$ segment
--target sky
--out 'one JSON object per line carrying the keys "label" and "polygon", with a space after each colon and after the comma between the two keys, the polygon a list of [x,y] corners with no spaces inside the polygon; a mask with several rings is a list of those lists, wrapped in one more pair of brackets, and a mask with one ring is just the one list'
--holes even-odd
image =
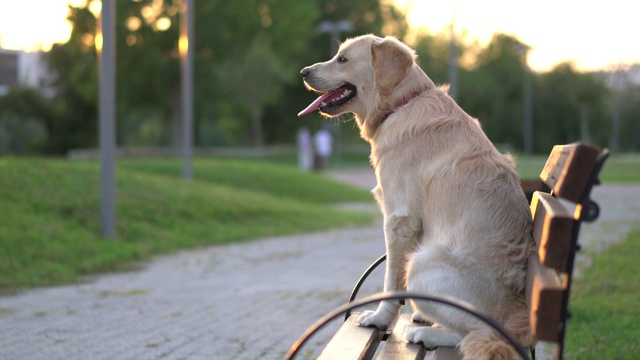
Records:
{"label": "sky", "polygon": [[578,0],[537,0],[533,1],[507,0],[394,0],[400,7],[409,10],[408,21],[413,26],[426,26],[430,32],[448,31],[455,12],[455,33],[460,34],[466,33],[466,40],[478,39],[481,44],[486,44],[496,32],[512,35],[531,47],[528,58],[530,67],[537,71],[547,71],[560,62],[571,61],[582,71],[608,69],[621,64],[640,63],[640,0],[614,0],[600,1]]}
{"label": "sky", "polygon": [[48,50],[54,42],[64,42],[68,39],[71,26],[66,20],[67,12],[67,0],[0,0],[0,47],[11,49],[20,49],[29,51],[36,50],[41,47]]}
{"label": "sky", "polygon": [[[562,61],[572,61],[579,70],[586,71],[611,68],[621,64],[640,63],[640,1],[626,0],[591,1],[585,0],[542,0],[530,1],[510,0],[393,0],[402,8],[408,10],[410,25],[415,26],[426,26],[430,32],[448,31],[455,12],[455,32],[460,35],[464,34],[466,42],[476,40],[485,45],[494,33],[500,32],[512,35],[531,47],[528,58],[530,67],[536,71],[546,71]],[[40,49],[48,50],[53,43],[67,41],[71,27],[66,20],[68,2],[76,5],[86,0],[0,0],[0,47],[30,51]]]}

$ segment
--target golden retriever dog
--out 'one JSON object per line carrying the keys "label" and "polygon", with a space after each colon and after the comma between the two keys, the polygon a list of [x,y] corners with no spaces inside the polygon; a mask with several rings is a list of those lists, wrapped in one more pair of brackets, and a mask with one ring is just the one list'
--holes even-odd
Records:
{"label": "golden retriever dog", "polygon": [[[525,347],[533,345],[524,293],[527,257],[533,249],[531,215],[511,157],[500,153],[483,132],[478,121],[463,111],[447,93],[447,87],[437,87],[415,62],[415,51],[393,37],[378,38],[371,34],[347,40],[333,59],[304,68],[301,73],[307,88],[321,95],[299,114],[299,117],[317,110],[329,117],[353,112],[362,137],[371,145],[370,160],[376,174],[377,186],[372,190],[383,213],[387,257],[384,290],[425,292],[448,295],[468,302],[498,321]],[[516,356],[514,350],[486,325],[467,314],[447,306],[413,300],[414,319],[430,320],[438,324],[418,328],[407,335],[408,342],[423,343],[428,349],[440,346],[458,346],[465,359],[510,359]],[[398,301],[384,301],[373,311],[366,311],[357,319],[362,326],[373,326],[383,329],[393,325],[401,306]]]}

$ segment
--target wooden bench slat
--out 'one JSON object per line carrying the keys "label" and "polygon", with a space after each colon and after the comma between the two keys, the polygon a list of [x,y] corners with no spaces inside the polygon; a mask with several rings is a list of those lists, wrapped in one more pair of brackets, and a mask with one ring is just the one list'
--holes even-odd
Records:
{"label": "wooden bench slat", "polygon": [[533,334],[538,340],[547,341],[558,342],[562,320],[562,304],[564,292],[564,288],[556,271],[550,268],[543,266],[539,261],[538,255],[534,253],[529,256],[526,290],[525,288],[527,302],[530,313],[530,323]]}
{"label": "wooden bench slat", "polygon": [[548,192],[551,190],[542,180],[538,179],[521,179],[521,188],[525,194],[528,202],[530,203],[532,199],[533,194],[535,191]]}
{"label": "wooden bench slat", "polygon": [[573,214],[559,201],[549,194],[535,191],[530,207],[534,222],[533,231],[533,236],[536,242],[539,257],[542,264],[562,272],[567,272],[567,262],[571,248],[571,242],[572,234],[576,221]]}
{"label": "wooden bench slat", "polygon": [[407,333],[413,329],[424,325],[414,322],[410,314],[401,314],[391,334],[384,344],[379,354],[376,358],[378,360],[405,359],[404,360],[424,359],[427,350],[420,344],[409,343],[406,339]]}
{"label": "wooden bench slat", "polygon": [[434,352],[433,360],[461,360],[462,358],[462,354],[454,347],[438,347]]}
{"label": "wooden bench slat", "polygon": [[572,144],[568,145],[555,145],[539,177],[553,190],[555,196],[567,199],[573,202],[578,202],[584,193],[598,156],[598,152],[595,148],[582,144]]}
{"label": "wooden bench slat", "polygon": [[360,313],[354,313],[346,320],[324,349],[318,358],[324,360],[354,359],[363,360],[371,359],[375,353],[379,344],[385,333],[374,327],[363,327],[358,324],[357,319]]}

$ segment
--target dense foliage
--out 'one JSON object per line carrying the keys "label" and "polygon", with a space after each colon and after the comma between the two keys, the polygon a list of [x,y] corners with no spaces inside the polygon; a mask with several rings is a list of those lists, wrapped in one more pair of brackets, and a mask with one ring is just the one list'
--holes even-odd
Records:
{"label": "dense foliage", "polygon": [[[303,66],[327,59],[336,41],[332,34],[320,31],[321,22],[349,20],[354,28],[339,34],[339,38],[366,33],[393,35],[406,40],[409,29],[404,15],[394,7],[378,0],[246,0],[240,1],[195,1],[195,140],[197,146],[229,146],[292,143],[300,126],[320,127],[323,121],[316,114],[300,119],[294,115],[314,98],[303,87],[297,73]],[[180,81],[178,41],[181,0],[117,0],[117,93],[118,141],[119,145],[168,146],[180,142]],[[81,8],[70,7],[69,18],[74,27],[67,43],[55,45],[47,55],[57,95],[48,100],[31,90],[16,89],[0,100],[0,152],[39,152],[58,154],[73,148],[97,146],[97,63],[94,43],[97,21],[88,4]],[[616,87],[609,86],[616,73],[580,73],[568,62],[545,73],[531,73],[534,151],[546,154],[552,144],[581,140],[626,151],[640,148],[640,87],[622,79]],[[498,34],[484,47],[464,42],[458,45],[458,100],[465,110],[480,119],[490,139],[517,151],[523,148],[524,99],[526,72],[523,44],[513,36]],[[412,37],[410,43],[416,48],[421,66],[438,83],[448,83],[449,39],[447,35],[424,32]],[[354,124],[342,126],[341,140],[346,143],[358,143]]]}

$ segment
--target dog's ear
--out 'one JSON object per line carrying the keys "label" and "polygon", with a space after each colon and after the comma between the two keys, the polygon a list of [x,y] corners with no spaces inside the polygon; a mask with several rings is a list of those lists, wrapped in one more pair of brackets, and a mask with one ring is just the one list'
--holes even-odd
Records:
{"label": "dog's ear", "polygon": [[414,61],[414,57],[412,51],[398,40],[392,37],[387,37],[378,41],[373,41],[371,47],[373,62],[373,66],[376,84],[379,92],[384,95],[389,94],[398,83],[406,76]]}

